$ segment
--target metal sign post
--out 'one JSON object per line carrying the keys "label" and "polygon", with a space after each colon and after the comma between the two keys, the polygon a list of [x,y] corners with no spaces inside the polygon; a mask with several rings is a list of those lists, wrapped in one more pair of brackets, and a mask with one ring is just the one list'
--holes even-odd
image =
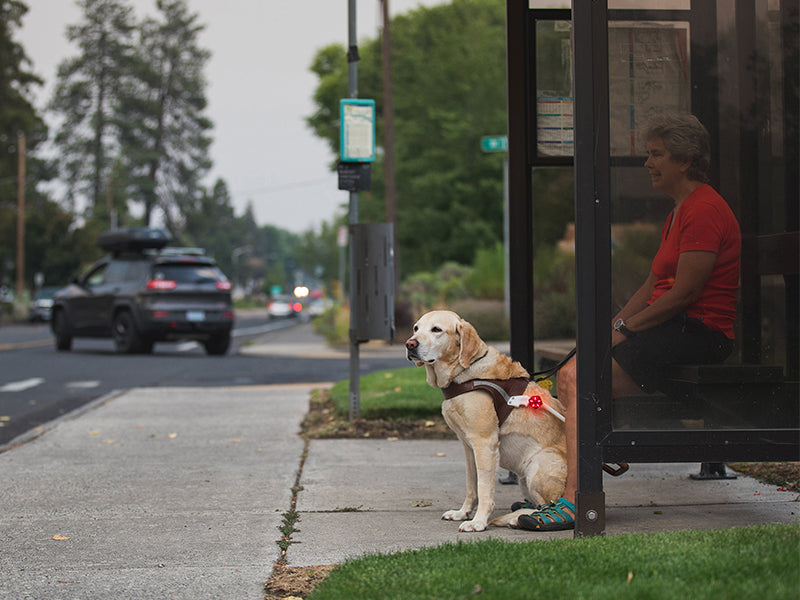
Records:
{"label": "metal sign post", "polygon": [[356,27],[356,0],[348,0],[348,99],[340,100],[340,143],[339,188],[349,190],[349,216],[350,314],[349,336],[350,340],[350,393],[349,418],[352,422],[360,417],[359,363],[359,341],[356,329],[359,320],[357,291],[355,276],[357,266],[353,231],[358,222],[358,191],[370,189],[370,163],[375,160],[375,100],[358,100],[357,70],[358,54]]}
{"label": "metal sign post", "polygon": [[508,139],[507,135],[498,135],[494,136],[483,136],[481,139],[481,148],[484,153],[495,153],[502,152],[506,153],[503,164],[503,186],[504,228],[504,285],[505,307],[506,315],[510,315],[510,255],[509,230],[510,226],[509,221],[509,192],[508,179],[509,175],[508,150]]}
{"label": "metal sign post", "polygon": [[[355,332],[354,325],[356,321],[355,309],[356,303],[356,291],[353,279],[355,268],[354,246],[351,232],[350,237],[349,259],[350,271],[350,325],[349,329],[350,347],[349,391],[350,395],[349,410],[349,418],[351,422],[360,416],[359,365],[359,351],[358,342],[355,338]],[[357,78],[357,68],[358,54],[356,28],[356,0],[348,0],[348,96],[356,99],[358,95]],[[358,223],[358,191],[350,191],[349,198],[349,222],[351,226]],[[344,137],[344,128],[340,127],[340,136]]]}

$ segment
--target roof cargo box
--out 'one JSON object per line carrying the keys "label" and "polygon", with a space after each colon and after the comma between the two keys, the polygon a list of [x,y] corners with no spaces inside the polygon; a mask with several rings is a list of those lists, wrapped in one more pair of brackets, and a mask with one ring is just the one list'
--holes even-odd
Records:
{"label": "roof cargo box", "polygon": [[98,237],[96,245],[105,251],[113,253],[126,252],[138,252],[148,249],[161,249],[173,240],[168,231],[159,228],[141,227],[126,227],[101,233]]}

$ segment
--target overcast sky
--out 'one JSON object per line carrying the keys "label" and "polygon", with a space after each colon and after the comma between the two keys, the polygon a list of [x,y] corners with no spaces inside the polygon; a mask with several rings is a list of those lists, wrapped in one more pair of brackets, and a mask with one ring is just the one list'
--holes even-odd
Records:
{"label": "overcast sky", "polygon": [[[219,177],[227,182],[238,215],[252,201],[258,225],[270,224],[300,233],[332,218],[347,202],[347,193],[337,190],[337,177],[326,168],[335,157],[324,142],[314,136],[303,120],[312,113],[312,96],[317,79],[308,69],[316,50],[334,41],[347,46],[348,28],[348,0],[188,0],[189,7],[207,27],[200,39],[200,45],[213,53],[206,69],[208,112],[214,126],[211,154],[214,165],[208,180],[209,187]],[[65,38],[66,25],[79,23],[82,16],[74,0],[25,0],[30,9],[18,37],[33,62],[33,70],[46,81],[44,87],[36,91],[36,104],[52,126],[52,119],[42,110],[51,97],[57,64],[64,58],[77,55],[77,51]],[[379,0],[357,0],[357,32],[359,39],[377,37],[380,19]],[[440,4],[446,0],[390,0],[391,15],[401,14],[419,6]],[[155,0],[131,0],[138,18],[155,12]]]}

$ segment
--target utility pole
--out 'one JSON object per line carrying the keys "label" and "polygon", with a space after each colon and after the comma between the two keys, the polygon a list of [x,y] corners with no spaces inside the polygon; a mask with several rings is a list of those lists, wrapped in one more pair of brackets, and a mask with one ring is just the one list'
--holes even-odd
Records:
{"label": "utility pole", "polygon": [[17,225],[17,247],[16,296],[18,299],[24,290],[25,262],[25,185],[26,171],[25,167],[26,163],[26,139],[24,134],[20,133],[18,136],[18,172]]}
{"label": "utility pole", "polygon": [[383,83],[383,110],[384,132],[383,140],[384,154],[385,202],[386,220],[394,225],[396,221],[396,193],[395,170],[394,143],[393,98],[391,72],[391,43],[390,20],[389,0],[381,0],[383,23],[382,36],[382,61]]}
{"label": "utility pole", "polygon": [[[350,345],[349,378],[349,420],[354,421],[360,417],[360,391],[359,342],[356,338],[357,308],[356,286],[354,280],[356,269],[356,260],[354,248],[354,227],[358,222],[358,195],[357,191],[350,191],[349,196],[349,221],[350,229],[349,240],[350,292],[349,296],[350,304],[350,324],[349,329]],[[359,59],[358,53],[356,27],[356,0],[348,0],[348,97],[354,99],[358,97],[357,63]]]}

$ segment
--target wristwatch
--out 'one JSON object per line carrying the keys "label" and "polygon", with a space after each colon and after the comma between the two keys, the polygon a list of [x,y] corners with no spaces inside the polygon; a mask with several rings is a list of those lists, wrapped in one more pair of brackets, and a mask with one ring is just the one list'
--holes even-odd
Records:
{"label": "wristwatch", "polygon": [[614,330],[619,332],[629,338],[636,336],[635,332],[629,330],[626,326],[625,321],[621,318],[615,322],[613,326]]}

